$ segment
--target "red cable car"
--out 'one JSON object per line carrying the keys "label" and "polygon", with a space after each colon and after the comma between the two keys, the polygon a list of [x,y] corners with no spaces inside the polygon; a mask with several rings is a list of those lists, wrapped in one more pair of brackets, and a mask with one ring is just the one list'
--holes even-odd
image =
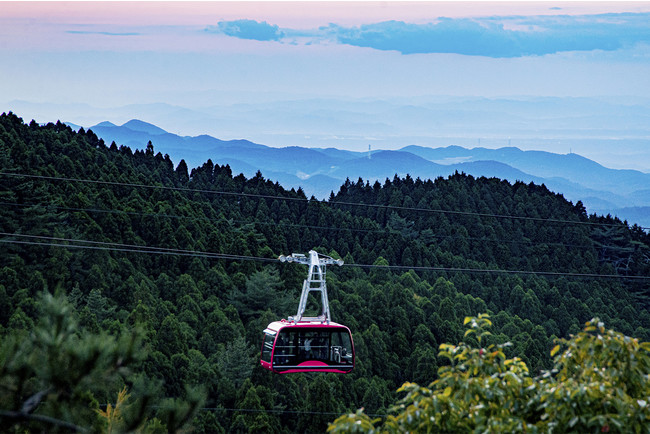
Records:
{"label": "red cable car", "polygon": [[[343,265],[343,260],[338,260],[310,251],[309,259],[305,255],[295,254],[287,257],[281,256],[280,261],[297,262],[309,265],[309,275],[304,282],[297,316],[273,322],[265,328],[260,362],[263,367],[276,373],[317,372],[348,373],[354,368],[354,349],[351,331],[345,326],[331,321],[325,281],[325,264]],[[303,317],[310,291],[320,292],[323,310],[319,317]]]}
{"label": "red cable car", "polygon": [[325,324],[318,322],[304,321],[293,323],[286,320],[270,323],[264,331],[264,339],[260,364],[265,368],[277,373],[318,372],[349,373],[354,368],[354,356],[353,345],[350,330],[345,326],[332,322]]}

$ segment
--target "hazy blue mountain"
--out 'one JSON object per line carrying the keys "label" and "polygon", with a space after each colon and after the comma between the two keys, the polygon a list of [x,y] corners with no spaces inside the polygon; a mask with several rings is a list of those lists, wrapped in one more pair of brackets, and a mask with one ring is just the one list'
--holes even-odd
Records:
{"label": "hazy blue mountain", "polygon": [[327,175],[320,174],[316,174],[305,180],[301,180],[300,184],[303,188],[303,189],[309,196],[314,195],[316,198],[327,199],[331,192],[337,193],[339,191],[342,184],[341,180]]}
{"label": "hazy blue mountain", "polygon": [[630,197],[634,199],[635,202],[641,203],[645,203],[650,204],[650,189],[642,189],[644,190],[640,190],[636,191],[629,195]]}
{"label": "hazy blue mountain", "polygon": [[357,158],[368,155],[368,153],[343,150],[333,148],[313,148],[329,157],[342,160]]}
{"label": "hazy blue mountain", "polygon": [[475,148],[470,149],[454,146],[443,148],[428,148],[417,146],[407,146],[401,150],[413,153],[435,162],[439,162],[497,160],[530,174],[546,178],[558,177],[597,189],[622,194],[629,194],[650,186],[650,175],[639,171],[633,170],[610,169],[577,154],[572,153],[564,155],[541,151],[525,151],[512,147],[506,147],[497,149]]}
{"label": "hazy blue mountain", "polygon": [[144,132],[150,135],[156,135],[167,134],[166,131],[152,124],[135,119],[132,119],[121,126],[127,128],[134,131]]}
{"label": "hazy blue mountain", "polygon": [[644,206],[642,207],[633,207],[619,208],[610,210],[607,214],[619,217],[621,220],[625,220],[629,223],[636,223],[644,227],[649,227],[648,221],[650,214],[650,206]]}
{"label": "hazy blue mountain", "polygon": [[115,107],[95,107],[83,104],[49,103],[12,100],[3,104],[20,116],[42,122],[67,119],[86,128],[106,119],[121,123],[133,118],[146,120],[168,132],[183,136],[205,134],[224,139],[244,138],[275,147],[297,146],[313,148],[332,148],[366,150],[370,143],[374,149],[396,149],[415,144],[431,148],[456,145],[466,148],[515,146],[521,149],[541,149],[560,154],[574,152],[612,168],[640,170],[650,174],[650,99],[639,97],[599,97],[587,98],[565,97],[470,97],[435,95],[408,97],[355,98],[342,96],[302,98],[275,92],[203,91],[196,94],[202,102],[190,108],[168,103],[133,104]]}
{"label": "hazy blue mountain", "polygon": [[284,186],[290,188],[292,187],[297,189],[301,184],[301,179],[294,175],[289,174],[285,172],[276,172],[268,170],[260,170],[258,167],[243,161],[231,158],[217,158],[211,161],[216,164],[221,165],[229,165],[234,175],[241,174],[245,175],[248,178],[254,177],[258,171],[262,172],[265,178],[278,182]]}
{"label": "hazy blue mountain", "polygon": [[373,153],[370,157],[365,156],[344,161],[339,165],[334,167],[329,171],[329,175],[341,179],[350,178],[355,180],[359,177],[371,181],[378,180],[382,181],[388,178],[392,179],[395,174],[402,176],[409,174],[414,178],[427,174],[427,178],[434,178],[447,172],[447,168],[410,153],[399,151],[380,151]]}
{"label": "hazy blue mountain", "polygon": [[[262,170],[264,177],[278,182],[284,187],[288,189],[294,188],[296,190],[301,187],[308,197],[314,196],[320,199],[327,198],[332,191],[337,192],[342,184],[342,180],[325,175],[319,174],[313,175],[305,179],[299,177],[285,172],[278,172],[267,170]],[[230,158],[218,158],[212,162],[221,165],[228,164],[235,175],[241,173],[250,178],[254,176],[260,168],[242,161]]]}
{"label": "hazy blue mountain", "polygon": [[532,175],[502,162],[491,160],[476,160],[478,161],[462,162],[448,166],[454,168],[460,172],[464,172],[472,175],[478,177],[482,176],[487,177],[496,177],[501,179],[516,180],[528,183],[533,182],[537,184],[547,183],[545,178]]}
{"label": "hazy blue mountain", "polygon": [[407,146],[397,151],[377,150],[370,152],[352,152],[334,148],[270,147],[242,139],[224,141],[208,135],[182,136],[170,133],[152,124],[133,119],[120,126],[105,121],[89,128],[108,143],[113,141],[138,149],[144,149],[149,141],[153,143],[155,151],[169,155],[176,164],[184,158],[190,168],[200,166],[209,158],[216,164],[229,164],[234,172],[251,177],[259,170],[267,178],[278,182],[288,188],[302,188],[308,196],[313,195],[320,199],[327,198],[331,191],[337,192],[345,178],[384,182],[386,178],[409,175],[413,178],[433,179],[450,175],[457,171],[477,176],[495,177],[513,182],[544,184],[551,190],[560,193],[573,202],[582,201],[590,212],[617,215],[644,226],[650,226],[650,213],[645,212],[650,200],[650,175],[639,171],[610,169],[577,154],[558,154],[541,151],[523,151],[515,147],[494,149],[451,146],[432,148],[417,146]]}
{"label": "hazy blue mountain", "polygon": [[[69,122],[64,122],[65,124],[69,126],[74,130],[78,131],[81,127],[82,126]],[[110,124],[110,122],[102,122],[105,123]]]}
{"label": "hazy blue mountain", "polygon": [[277,148],[263,147],[255,149],[255,152],[246,152],[242,156],[242,149],[238,147],[226,147],[218,149],[214,149],[210,151],[222,158],[228,157],[240,159],[261,168],[263,168],[273,171],[281,171],[295,174],[306,178],[309,174],[320,173],[328,167],[338,164],[344,160],[338,158],[330,157],[323,153],[313,149],[296,147]]}
{"label": "hazy blue mountain", "polygon": [[[543,183],[553,191],[561,193],[568,199],[574,201],[581,200],[589,211],[616,215],[614,211],[637,205],[650,204],[650,192],[647,188],[650,184],[650,174],[634,170],[609,169],[593,161],[576,154],[557,154],[541,151],[525,151],[512,147],[505,147],[497,149],[475,148],[466,148],[458,146],[452,146],[437,148],[429,148],[417,146],[408,146],[402,149],[437,163],[463,166],[469,162],[478,162],[490,160],[497,160],[526,174],[504,171],[481,172],[477,167],[466,166],[461,170],[474,175],[495,176],[512,181],[518,179],[527,182]],[[636,213],[633,221],[641,223],[645,226],[650,226],[650,214],[645,216],[641,213]]]}
{"label": "hazy blue mountain", "polygon": [[119,145],[125,145],[135,149],[144,149],[149,141],[153,142],[156,152],[169,155],[176,164],[183,158],[190,167],[198,167],[220,148],[249,149],[269,149],[266,146],[255,144],[247,140],[233,140],[225,141],[206,135],[191,137],[172,134],[154,125],[139,120],[133,119],[120,126],[107,122],[100,123],[89,128],[109,145],[113,140]]}

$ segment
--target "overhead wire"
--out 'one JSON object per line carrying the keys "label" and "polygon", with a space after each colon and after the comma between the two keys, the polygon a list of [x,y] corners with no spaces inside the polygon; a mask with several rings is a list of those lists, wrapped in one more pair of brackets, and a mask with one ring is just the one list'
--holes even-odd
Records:
{"label": "overhead wire", "polygon": [[[239,255],[181,249],[164,248],[153,246],[144,246],[129,244],[103,242],[80,239],[0,232],[0,236],[26,238],[30,241],[2,238],[0,242],[10,244],[42,245],[78,249],[108,250],[113,251],[137,253],[174,255],[218,259],[241,260],[274,262],[278,259],[253,256]],[[347,263],[342,266],[372,269],[409,270],[427,272],[444,272],[481,274],[534,275],[553,277],[598,278],[640,280],[650,280],[650,276],[588,273],[580,273],[522,270],[514,270],[490,268],[486,269],[463,267],[444,267],[370,264]],[[65,242],[78,243],[82,244],[64,244]],[[43,242],[33,240],[44,240]]]}
{"label": "overhead wire", "polygon": [[[86,240],[58,239],[50,239],[59,243],[50,243],[1,239],[3,243],[54,245],[61,247],[99,249],[128,252],[134,252],[168,254],[224,259],[272,260],[268,258],[247,257],[208,252],[192,251],[154,247],[148,248],[136,245],[123,245],[116,243],[104,243],[99,247],[100,242],[94,242]],[[347,264],[365,268],[409,269],[426,271],[484,273],[527,274],[552,276],[597,277],[639,279],[650,279],[650,277],[642,276],[627,276],[608,274],[586,273],[570,273],[539,271],[442,267],[407,266],[395,265]],[[296,200],[308,201],[304,198],[294,198],[283,196],[264,195],[238,192],[228,192],[180,187],[172,187],[120,182],[58,177],[0,172],[0,175],[15,176],[40,179],[91,183],[98,184],[148,188],[189,192],[195,192],[261,198]],[[600,223],[571,221],[515,216],[509,216],[493,214],[443,210],[433,210],[424,208],[352,203],[348,202],[333,202],[317,201],[327,204],[340,204],[400,209],[415,211],[435,211],[463,215],[470,215],[543,221],[558,223],[568,223],[598,225]],[[70,242],[94,243],[96,246],[68,245],[61,244],[61,241]],[[20,234],[0,233],[6,236],[20,236]],[[111,212],[114,210],[95,210],[101,212]],[[310,227],[312,228],[329,229],[325,227]],[[478,241],[484,242],[489,240],[478,239]],[[355,230],[346,228],[339,228],[343,230]],[[304,225],[295,225],[299,227]]]}
{"label": "overhead wire", "polygon": [[[203,411],[212,411],[216,412],[220,411],[237,412],[259,413],[282,414],[311,415],[339,416],[347,413],[321,411],[305,410],[270,409],[233,408],[219,407],[199,407],[198,410]],[[384,418],[388,416],[386,414],[368,413],[364,412],[365,415],[372,417],[377,417]],[[149,408],[159,409],[164,407],[154,405],[150,405]],[[99,404],[99,406],[105,408],[110,404]]]}
{"label": "overhead wire", "polygon": [[[315,198],[309,199],[308,198],[235,192],[224,191],[220,190],[202,189],[133,183],[62,177],[56,176],[38,175],[1,171],[0,175],[5,176],[73,182],[154,189],[163,190],[232,196],[306,202],[315,202],[331,206],[352,206],[421,212],[440,213],[446,214],[497,218],[561,224],[615,227],[620,225],[605,223],[535,217],[485,213],[466,211],[450,210],[377,204],[369,204],[356,202],[320,200]],[[650,227],[641,227],[641,229],[650,229]]]}
{"label": "overhead wire", "polygon": [[[160,217],[193,221],[201,221],[214,222],[211,218],[207,216],[196,217],[190,216],[183,216],[165,213],[153,213],[109,209],[67,207],[53,204],[31,203],[0,202],[0,205],[20,207],[31,207],[36,206],[51,207],[59,210],[81,212],[119,214],[123,214],[131,216],[150,217]],[[302,228],[324,230],[385,234],[389,233],[392,229],[388,227],[380,229],[347,228],[328,226],[307,225],[280,221],[281,222],[265,222],[257,220],[251,221],[225,218],[226,222],[236,222],[244,225],[249,224],[255,224],[275,227],[279,226],[295,228]],[[504,240],[495,238],[483,238],[455,235],[431,234],[430,236],[437,239],[454,240],[463,240],[504,244],[510,244],[533,245],[538,243],[531,241]],[[557,242],[545,242],[544,245],[551,247],[560,246],[572,248],[581,248],[588,249],[593,248],[593,245],[579,244],[573,244]]]}
{"label": "overhead wire", "polygon": [[[37,206],[50,207],[66,211],[101,213],[122,214],[133,216],[150,217],[161,217],[194,221],[203,221],[214,222],[214,220],[207,216],[194,217],[192,216],[186,216],[164,213],[154,213],[130,211],[111,209],[85,208],[69,207],[51,204],[34,203],[0,202],[0,205],[23,207]],[[273,226],[284,226],[302,228],[342,231],[362,232],[369,233],[385,233],[386,229],[339,228],[341,227],[326,226],[308,225],[284,222],[265,222],[257,220],[252,221],[233,219],[224,217],[226,222],[237,222],[243,224],[255,224]]]}
{"label": "overhead wire", "polygon": [[[31,240],[45,240],[49,242],[14,240],[0,239],[0,242],[19,244],[40,245],[75,248],[83,249],[106,250],[138,253],[161,254],[210,258],[220,259],[270,261],[276,261],[276,258],[269,258],[200,251],[192,250],[168,248],[153,246],[143,246],[134,244],[130,244],[96,241],[81,239],[34,235],[14,233],[0,232],[0,236],[19,237],[27,238]],[[80,243],[82,244],[63,244],[64,242]]]}

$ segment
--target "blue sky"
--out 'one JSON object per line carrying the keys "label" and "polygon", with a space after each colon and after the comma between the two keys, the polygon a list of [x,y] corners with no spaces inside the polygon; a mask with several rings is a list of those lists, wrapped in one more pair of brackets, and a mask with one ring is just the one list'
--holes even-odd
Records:
{"label": "blue sky", "polygon": [[[309,146],[334,145],[365,150],[370,139],[378,146],[395,147],[409,139],[427,145],[427,133],[406,124],[380,124],[377,105],[361,103],[374,100],[422,113],[431,109],[421,101],[470,98],[585,98],[584,110],[594,122],[570,132],[565,125],[559,134],[555,123],[549,123],[537,134],[565,138],[583,134],[648,140],[647,120],[650,95],[650,2],[478,2],[5,2],[0,9],[0,110],[14,110],[21,116],[41,122],[60,119],[88,126],[106,120],[121,124],[134,116],[176,133],[190,135],[205,133],[224,139],[247,138],[274,146],[296,145]],[[638,111],[625,110],[628,120],[609,125],[611,117],[604,108],[595,113],[590,97],[639,107]],[[449,136],[487,137],[495,131],[461,123],[472,109],[469,104],[455,120],[456,130],[445,130]],[[522,132],[522,123],[510,125],[502,115],[494,147],[509,140],[508,128]],[[290,101],[304,101],[302,114],[285,107]],[[558,115],[541,111],[531,115],[543,120]],[[323,102],[339,104],[338,114],[324,108]],[[629,151],[631,164],[640,159],[635,151]],[[353,139],[324,140],[325,130],[333,137]],[[582,108],[569,114],[580,119]],[[571,150],[589,154],[576,144]],[[626,154],[624,148],[609,153]]]}
{"label": "blue sky", "polygon": [[613,51],[650,43],[650,13],[610,13],[592,15],[528,16],[496,16],[465,18],[438,17],[432,22],[420,24],[394,20],[355,26],[343,26],[333,23],[313,29],[301,29],[283,28],[269,22],[246,19],[219,22],[216,26],[208,26],[207,31],[243,39],[284,43],[296,43],[302,39],[302,44],[310,44],[328,42],[387,51],[393,50],[405,55],[420,53],[428,54],[447,53],[497,58],[512,57],[537,56],[573,51]]}

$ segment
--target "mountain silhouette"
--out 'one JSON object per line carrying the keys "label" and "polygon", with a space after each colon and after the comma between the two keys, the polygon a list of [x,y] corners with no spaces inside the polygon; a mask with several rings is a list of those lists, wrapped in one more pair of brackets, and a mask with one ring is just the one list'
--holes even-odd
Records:
{"label": "mountain silhouette", "polygon": [[323,199],[328,197],[332,191],[336,192],[347,178],[354,180],[361,178],[371,183],[409,174],[412,178],[431,179],[448,176],[456,172],[528,183],[541,184],[575,202],[582,201],[588,211],[613,215],[650,228],[650,215],[644,212],[650,204],[650,175],[636,170],[610,169],[578,154],[559,154],[542,151],[525,151],[515,147],[493,149],[452,146],[433,148],[411,145],[398,150],[376,150],[372,152],[358,152],[329,148],[310,148],[294,146],[279,148],[262,145],[244,139],[222,140],[208,135],[182,136],[170,133],[155,125],[137,119],[133,119],[119,126],[106,121],[89,128],[106,142],[129,146],[133,149],[144,149],[149,141],[153,143],[155,151],[168,154],[176,165],[183,158],[190,168],[200,166],[210,158],[215,164],[229,164],[234,172],[251,178],[259,169],[266,178],[275,180],[287,188],[302,188],[307,195]]}

